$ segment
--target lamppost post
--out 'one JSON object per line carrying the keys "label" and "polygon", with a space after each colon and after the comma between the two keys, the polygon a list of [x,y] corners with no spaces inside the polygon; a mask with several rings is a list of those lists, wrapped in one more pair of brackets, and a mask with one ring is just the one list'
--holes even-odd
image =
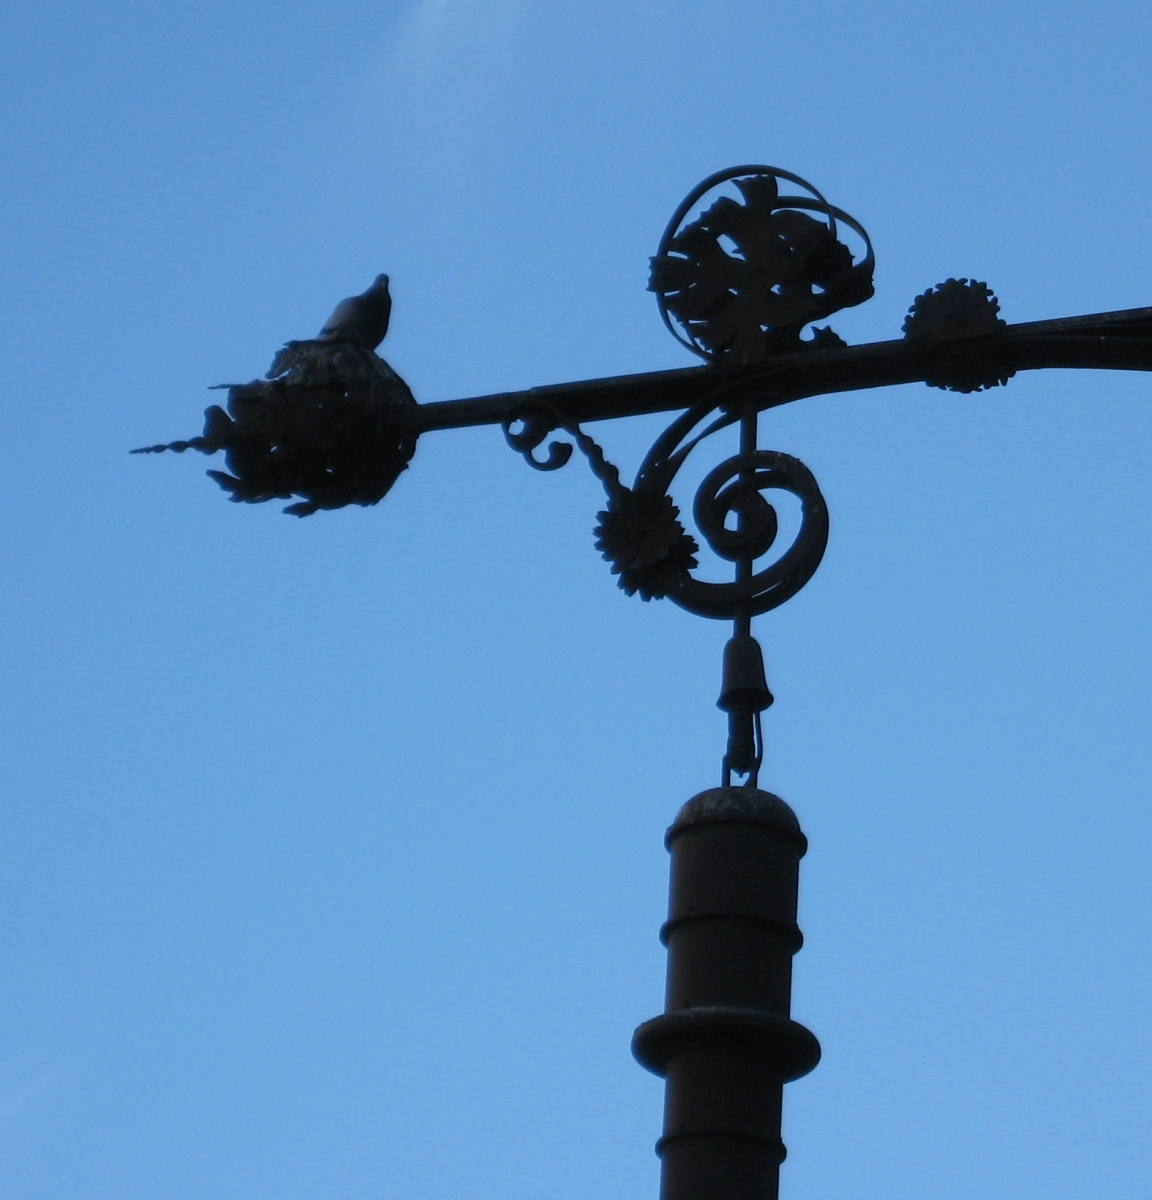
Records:
{"label": "lamppost post", "polygon": [[[693,190],[675,212],[652,260],[650,285],[667,328],[706,365],[422,405],[375,350],[386,334],[391,303],[386,276],[338,307],[316,338],[286,344],[264,379],[228,387],[227,407],[209,407],[202,436],[145,449],[224,453],[228,472],[209,471],[234,501],[294,500],[285,511],[302,517],[321,509],[378,503],[406,469],[421,435],[443,429],[499,423],[510,446],[538,471],[559,470],[580,451],[606,491],[594,542],[627,594],[669,600],[693,614],[734,623],[724,651],[720,705],[730,723],[718,786],[685,803],[666,835],[671,861],[669,916],[660,934],[668,949],[666,1011],[638,1028],[632,1046],[639,1063],[666,1079],[661,1200],[776,1200],[784,1148],[780,1135],[783,1085],[815,1068],[821,1054],[815,1037],[790,1014],[792,958],[803,942],[796,921],[799,862],[808,845],[788,804],[758,786],[763,756],[762,713],[773,703],[751,621],[795,596],[817,570],[828,540],[829,514],[813,474],[795,457],[758,447],[759,414],[805,397],[916,382],[965,394],[1003,385],[1018,371],[1055,367],[1152,370],[1152,308],[1014,325],[1001,320],[998,301],[984,283],[952,278],[916,297],[897,340],[853,347],[816,322],[871,297],[874,253],[865,228],[799,177],[773,167],[745,166],[714,174]],[[678,413],[627,486],[584,424],[661,410]],[[688,532],[670,492],[687,458],[713,434],[736,426],[739,450],[707,472],[693,499],[691,517],[704,545]],[[782,494],[799,510],[798,531],[781,550],[776,506]],[[698,571],[704,547],[733,570],[730,583],[701,577]]]}
{"label": "lamppost post", "polygon": [[799,862],[808,846],[794,813],[783,800],[758,788],[726,786],[703,792],[683,806],[665,838],[672,860],[668,919],[660,933],[669,950],[666,1012],[637,1029],[632,1048],[638,1062],[666,1079],[664,1130],[657,1147],[662,1160],[661,1200],[776,1200],[785,1148],[780,1136],[783,1085],[815,1068],[821,1053],[814,1035],[790,1018],[792,958],[803,942],[796,921]]}

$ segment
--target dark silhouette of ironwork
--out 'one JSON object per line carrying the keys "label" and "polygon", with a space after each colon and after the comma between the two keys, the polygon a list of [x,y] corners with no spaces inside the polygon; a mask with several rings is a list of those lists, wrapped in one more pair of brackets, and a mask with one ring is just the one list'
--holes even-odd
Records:
{"label": "dark silhouette of ironwork", "polygon": [[[705,359],[757,363],[769,356],[801,347],[801,330],[809,324],[873,296],[874,254],[866,232],[851,216],[828,204],[822,195],[800,177],[770,167],[735,167],[710,176],[686,197],[669,223],[651,265],[650,290],[656,293],[664,323],[682,344]],[[855,231],[864,246],[863,258],[854,263],[851,249],[839,240],[837,223]],[[812,345],[825,347],[845,344],[826,328],[815,332]],[[710,194],[717,196],[708,208],[689,222],[688,215]],[[797,186],[803,194],[781,195],[780,184]],[[726,183],[732,183],[740,198],[721,192]]]}
{"label": "dark silhouette of ironwork", "polygon": [[[720,788],[700,794],[682,808],[666,838],[672,857],[670,916],[660,935],[670,949],[666,1013],[636,1030],[636,1059],[666,1079],[662,1188],[663,1200],[775,1200],[784,1148],[779,1136],[783,1084],[813,1069],[821,1052],[814,1036],[790,1018],[791,958],[803,942],[795,923],[798,865],[807,843],[789,806],[757,785],[763,758],[761,714],[773,701],[751,620],[795,596],[818,568],[828,540],[829,514],[813,474],[797,458],[757,446],[759,413],[814,395],[918,382],[964,394],[1003,385],[1018,371],[1057,367],[1152,370],[1152,308],[1008,326],[996,299],[985,283],[952,278],[916,297],[897,340],[852,347],[819,321],[871,297],[874,253],[865,228],[799,177],[775,168],[743,165],[706,178],[676,210],[653,257],[649,284],[668,330],[706,366],[571,383],[447,402],[418,405],[404,381],[374,352],[387,331],[391,303],[386,275],[337,308],[316,339],[287,343],[263,380],[228,387],[227,408],[209,407],[202,436],[139,451],[224,451],[228,472],[209,471],[235,502],[301,497],[284,511],[303,517],[321,508],[377,504],[408,465],[420,435],[440,429],[499,423],[510,446],[538,471],[559,470],[580,450],[607,495],[593,536],[623,591],[647,600],[666,598],[693,613],[734,622],[724,656],[719,706],[730,722]],[[689,456],[711,436],[732,426],[739,432],[739,450],[707,472],[693,499],[692,520],[702,542],[733,568],[731,583],[697,578],[701,542],[685,528],[670,489]],[[629,486],[583,426],[598,420],[683,409],[655,443]],[[765,492],[789,492],[800,505],[799,529],[780,549],[778,515]]]}
{"label": "dark silhouette of ironwork", "polygon": [[207,472],[235,501],[251,503],[303,497],[283,511],[299,517],[352,504],[373,505],[383,498],[414,454],[417,436],[410,428],[410,414],[419,407],[404,381],[370,349],[357,341],[320,339],[290,342],[277,354],[265,379],[228,387],[227,410],[216,405],[208,407],[201,437],[144,448],[133,453],[197,450],[210,455],[223,449],[228,472]]}

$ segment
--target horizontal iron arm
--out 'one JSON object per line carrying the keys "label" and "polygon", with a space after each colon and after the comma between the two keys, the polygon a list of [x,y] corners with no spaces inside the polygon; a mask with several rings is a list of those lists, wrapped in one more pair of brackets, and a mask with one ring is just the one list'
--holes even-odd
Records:
{"label": "horizontal iron arm", "polygon": [[782,355],[753,366],[704,366],[597,379],[418,405],[410,417],[412,432],[501,423],[518,405],[543,401],[561,410],[569,421],[586,422],[686,408],[719,390],[744,397],[750,390],[763,394],[759,407],[773,407],[811,396],[934,380],[958,364],[987,364],[1007,376],[1019,371],[1049,368],[1152,370],[1152,307],[1078,317],[1010,325],[995,333],[965,339],[922,341],[904,339]]}

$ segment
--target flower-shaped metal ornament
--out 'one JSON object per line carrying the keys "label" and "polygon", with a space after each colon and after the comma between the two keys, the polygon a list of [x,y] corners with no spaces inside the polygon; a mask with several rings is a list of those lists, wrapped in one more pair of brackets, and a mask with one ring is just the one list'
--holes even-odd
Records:
{"label": "flower-shaped metal ornament", "polygon": [[[818,330],[808,343],[800,338],[802,328],[839,310],[862,303],[873,295],[874,252],[864,228],[851,217],[828,203],[816,189],[796,175],[769,166],[741,166],[711,175],[689,194],[673,216],[652,259],[649,289],[656,294],[662,317],[677,340],[702,358],[750,365],[809,345],[818,348],[844,345],[831,330]],[[858,259],[839,236],[839,225],[856,233],[862,249]],[[715,200],[691,220],[687,219],[712,192]],[[784,194],[781,184],[800,190],[806,194]]]}

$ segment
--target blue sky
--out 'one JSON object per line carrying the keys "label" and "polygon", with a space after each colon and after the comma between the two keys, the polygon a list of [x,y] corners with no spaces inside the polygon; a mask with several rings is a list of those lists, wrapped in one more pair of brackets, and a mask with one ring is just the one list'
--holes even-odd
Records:
{"label": "blue sky", "polygon": [[[548,477],[529,472],[493,428],[430,435],[382,505],[296,519],[224,501],[198,456],[129,458],[128,448],[198,432],[209,384],[259,377],[282,341],[315,333],[336,301],[388,271],[396,306],[383,353],[423,401],[687,364],[646,293],[647,261],[674,206],[701,177],[736,162],[765,161],[803,175],[867,227],[877,252],[876,298],[831,322],[853,343],[895,336],[914,296],[951,275],[987,280],[1010,322],[1152,305],[1150,9],[1130,3],[832,3],[418,0],[417,4],[41,3],[0,12],[0,303],[5,331],[0,699],[0,1195],[18,1200],[320,1200],[655,1196],[662,1085],[629,1058],[631,1029],[663,1006],[664,829],[683,800],[717,781],[724,720],[714,707],[724,626],[622,595],[591,545],[602,490],[579,462]],[[1138,1200],[1152,1191],[1152,819],[1151,815],[1152,378],[1048,371],[972,397],[916,387],[810,400],[764,419],[760,444],[801,457],[819,478],[833,521],[826,560],[803,594],[757,622],[775,695],[762,782],[793,804],[812,843],[804,864],[794,1013],[822,1039],[824,1062],[786,1092],[786,1198]],[[663,425],[647,418],[592,430],[628,474]]]}

